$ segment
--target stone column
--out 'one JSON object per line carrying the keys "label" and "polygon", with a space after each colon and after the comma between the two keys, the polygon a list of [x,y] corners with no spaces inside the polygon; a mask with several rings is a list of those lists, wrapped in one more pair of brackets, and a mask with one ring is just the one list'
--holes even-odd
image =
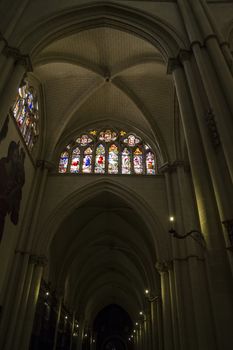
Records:
{"label": "stone column", "polygon": [[[221,140],[232,181],[233,183],[233,159],[232,144],[233,124],[232,113],[233,115],[233,102],[231,90],[233,92],[233,77],[226,63],[218,44],[217,45],[216,36],[211,32],[207,22],[206,16],[203,15],[203,10],[200,5],[199,0],[191,3],[191,8],[186,0],[177,0],[182,14],[187,31],[190,40],[191,46],[205,90],[217,121]],[[200,28],[197,27],[198,20],[201,25],[202,35],[200,35]],[[203,40],[208,50],[201,46]],[[190,19],[193,23],[190,29]],[[194,19],[193,12],[196,16],[196,20]],[[210,61],[209,55],[212,57]]]}
{"label": "stone column", "polygon": [[[231,295],[232,291],[231,279],[229,277],[229,266],[227,262],[227,256],[223,253],[225,248],[222,236],[219,216],[211,182],[209,181],[210,175],[207,166],[207,162],[202,147],[202,142],[197,124],[189,89],[185,75],[181,66],[176,63],[174,67],[173,74],[180,107],[181,115],[188,151],[197,204],[200,223],[202,232],[203,232],[208,249],[208,254],[206,262],[206,270],[210,294],[210,298],[212,307],[213,317],[210,322],[214,321],[214,332],[217,336],[219,349],[231,339],[228,325],[232,322],[232,299]],[[224,304],[220,303],[219,295],[224,295]],[[217,290],[215,284],[218,279],[218,285]]]}
{"label": "stone column", "polygon": [[8,339],[11,340],[13,336],[16,323],[21,300],[28,266],[29,258],[30,254],[27,252],[17,251],[14,258],[13,265],[9,279],[8,285],[6,289],[6,294],[4,299],[4,303],[1,317],[0,330],[0,348],[3,349],[6,344]]}
{"label": "stone column", "polygon": [[212,62],[214,67],[215,72],[216,72],[221,85],[225,96],[231,111],[233,114],[233,102],[232,95],[231,91],[233,91],[233,78],[230,70],[225,60],[222,52],[220,48],[216,33],[212,29],[209,22],[205,12],[199,0],[194,1],[196,2],[190,1],[190,5],[199,25],[199,27],[202,33],[203,38]]}
{"label": "stone column", "polygon": [[33,200],[34,203],[33,210],[29,210],[29,211],[24,223],[22,236],[20,239],[20,246],[30,249],[37,239],[36,234],[39,217],[40,210],[46,184],[48,172],[52,169],[52,164],[44,160],[38,160],[37,163],[38,170],[37,171],[38,183],[33,194],[34,195]]}
{"label": "stone column", "polygon": [[75,318],[75,314],[73,314],[72,319],[71,331],[70,340],[70,346],[69,350],[72,350],[73,337],[74,329]]}
{"label": "stone column", "polygon": [[57,342],[57,340],[59,325],[61,313],[62,303],[63,297],[60,295],[59,294],[58,300],[57,313],[57,317],[55,330],[54,337],[53,346],[53,350],[56,350]]}
{"label": "stone column", "polygon": [[[196,76],[192,66],[191,58],[189,53],[185,52],[180,54],[181,56],[185,71],[189,84],[193,102],[200,131],[208,165],[210,170],[210,174],[212,181],[221,222],[223,222],[233,217],[233,210],[231,205],[233,193],[232,192],[232,186],[230,178],[229,178],[226,165],[224,161],[224,155],[221,149],[221,140],[219,139],[218,130],[213,116],[211,111],[208,112],[203,105],[202,97]],[[227,232],[225,233],[224,238],[226,246],[227,247],[231,246]],[[232,272],[233,274],[233,266],[232,255],[228,252],[228,256],[231,266]],[[228,191],[226,191],[226,187],[228,184]]]}
{"label": "stone column", "polygon": [[19,344],[17,349],[19,348],[23,350],[28,350],[31,335],[32,331],[34,318],[40,287],[41,280],[43,272],[44,267],[48,260],[44,257],[37,256],[39,257],[36,257],[35,266],[30,289],[25,316],[25,320],[23,330]]}
{"label": "stone column", "polygon": [[141,350],[145,349],[144,345],[143,336],[143,325],[141,322],[139,325],[139,333],[140,347]]}
{"label": "stone column", "polygon": [[201,4],[205,13],[207,18],[208,18],[210,25],[211,26],[214,33],[216,33],[217,38],[221,49],[229,68],[232,74],[233,74],[233,58],[232,54],[230,50],[230,45],[229,43],[225,41],[225,39],[220,31],[216,22],[209,9],[209,7],[206,2],[206,0],[201,0]]}
{"label": "stone column", "polygon": [[156,321],[158,332],[158,345],[157,349],[159,350],[163,350],[163,330],[162,313],[162,303],[160,295],[159,297],[157,297],[154,305],[155,307]]}
{"label": "stone column", "polygon": [[13,330],[14,337],[12,337],[11,342],[8,348],[17,349],[24,324],[25,320],[25,316],[30,289],[31,288],[32,278],[35,266],[35,258],[34,256],[30,256],[29,262],[28,266],[22,295],[18,314],[17,320],[15,324],[14,325],[14,332]]}
{"label": "stone column", "polygon": [[4,37],[0,31],[0,72],[4,71],[3,70],[3,66],[5,62],[6,58],[3,54],[2,52],[4,48],[5,47],[7,46],[7,42],[5,38]]}
{"label": "stone column", "polygon": [[3,49],[0,63],[1,67],[0,66],[1,71],[0,90],[0,97],[4,88],[7,84],[7,82],[10,78],[10,75],[13,69],[13,67],[15,60],[16,54],[19,55],[19,51],[14,49],[7,46]]}
{"label": "stone column", "polygon": [[163,326],[163,334],[164,350],[173,350],[174,348],[174,336],[173,332],[172,313],[171,297],[170,292],[169,271],[170,268],[171,270],[171,263],[169,262],[157,262],[156,267],[161,276],[161,290],[162,304]]}
{"label": "stone column", "polygon": [[15,63],[14,68],[8,81],[5,85],[2,93],[0,97],[0,130],[8,113],[10,108],[13,104],[17,94],[17,88],[18,88],[23,77],[26,71],[27,71],[31,70],[31,66],[29,56],[21,55],[17,55],[13,58]]}

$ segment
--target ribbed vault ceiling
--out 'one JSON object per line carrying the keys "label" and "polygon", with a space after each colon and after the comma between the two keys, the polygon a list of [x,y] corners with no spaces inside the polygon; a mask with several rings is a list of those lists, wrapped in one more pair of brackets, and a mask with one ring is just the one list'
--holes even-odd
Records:
{"label": "ribbed vault ceiling", "polygon": [[51,245],[51,256],[52,262],[50,274],[54,284],[59,284],[59,287],[66,284],[66,299],[79,314],[83,314],[92,322],[99,305],[117,303],[123,307],[136,319],[138,311],[144,307],[143,290],[149,286],[154,290],[158,290],[155,268],[156,257],[151,238],[145,224],[140,217],[126,202],[115,195],[108,192],[104,192],[75,210],[63,223],[57,233]]}
{"label": "ribbed vault ceiling", "polygon": [[[74,34],[51,43],[34,58],[34,75],[42,83],[45,96],[46,126],[47,133],[45,143],[47,153],[45,157],[57,161],[55,157],[78,131],[97,125],[104,125],[129,129],[143,135],[151,145],[159,145],[161,150],[160,161],[167,161],[166,157],[173,157],[174,127],[173,107],[174,89],[171,77],[166,75],[166,68],[157,49],[147,42],[134,35],[110,28],[97,28]],[[49,278],[57,288],[65,287],[67,303],[92,322],[102,307],[112,303],[117,303],[127,310],[134,320],[138,315],[138,311],[144,307],[145,299],[143,295],[144,288],[151,287],[157,294],[159,287],[154,266],[156,261],[155,246],[145,223],[140,216],[122,199],[110,193],[104,192],[90,202],[75,209],[71,213],[60,226],[50,246],[51,262],[49,269]]]}
{"label": "ribbed vault ceiling", "polygon": [[75,130],[100,121],[110,120],[113,124],[126,123],[148,135],[152,142],[159,141],[164,155],[168,153],[168,148],[172,152],[173,147],[172,143],[174,88],[170,76],[166,75],[166,68],[157,49],[149,43],[134,35],[111,28],[97,28],[77,33],[55,41],[44,48],[34,60],[34,75],[43,83],[45,92],[47,136],[46,145],[48,152],[47,157],[51,157],[58,144],[62,144],[62,140]]}

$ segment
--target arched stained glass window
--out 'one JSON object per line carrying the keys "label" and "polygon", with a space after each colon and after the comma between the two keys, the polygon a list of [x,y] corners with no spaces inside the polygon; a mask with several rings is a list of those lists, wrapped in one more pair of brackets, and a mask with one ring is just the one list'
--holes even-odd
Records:
{"label": "arched stained glass window", "polygon": [[77,173],[88,174],[92,173],[99,174],[123,174],[128,175],[132,174],[139,175],[155,175],[157,171],[156,157],[149,144],[145,143],[140,137],[132,133],[128,133],[124,130],[118,131],[106,128],[101,130],[91,130],[82,134],[68,144],[65,149],[61,154],[59,164],[59,173]]}
{"label": "arched stained glass window", "polygon": [[105,173],[105,147],[101,144],[99,145],[98,145],[96,149],[95,164],[95,173]]}
{"label": "arched stained glass window", "polygon": [[134,150],[133,160],[134,168],[134,172],[137,174],[142,174],[143,172],[143,161],[142,154],[143,154],[141,150],[137,147],[135,151]]}
{"label": "arched stained glass window", "polygon": [[10,114],[11,113],[15,119],[23,137],[26,144],[31,151],[38,138],[39,133],[39,129],[38,100],[37,95],[35,89],[26,82],[18,89],[18,94],[16,98],[16,101],[10,110]]}
{"label": "arched stained glass window", "polygon": [[69,153],[67,152],[63,152],[61,155],[59,165],[59,172],[62,173],[66,173],[68,165],[69,157]]}
{"label": "arched stained glass window", "polygon": [[129,152],[128,148],[124,148],[122,152],[122,174],[130,174],[131,172],[131,163],[130,150]]}
{"label": "arched stained glass window", "polygon": [[109,147],[108,165],[108,173],[111,174],[117,174],[118,172],[119,164],[118,166],[119,161],[119,157],[118,155],[119,153],[117,145],[113,144]]}
{"label": "arched stained glass window", "polygon": [[75,149],[73,149],[71,161],[70,170],[71,173],[79,173],[80,157],[80,150],[77,146]]}
{"label": "arched stained glass window", "polygon": [[155,158],[153,153],[152,152],[148,152],[146,155],[146,173],[149,175],[154,175],[155,173]]}
{"label": "arched stained glass window", "polygon": [[83,163],[82,172],[85,173],[91,173],[92,171],[92,149],[93,148],[89,147],[84,150]]}

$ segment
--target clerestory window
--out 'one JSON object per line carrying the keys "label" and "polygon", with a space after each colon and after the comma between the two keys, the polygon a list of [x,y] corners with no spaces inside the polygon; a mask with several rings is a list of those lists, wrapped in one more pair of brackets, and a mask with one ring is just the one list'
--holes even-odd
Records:
{"label": "clerestory window", "polygon": [[39,132],[39,127],[38,100],[36,92],[34,88],[30,86],[28,82],[23,82],[21,86],[19,87],[18,92],[15,103],[10,110],[10,113],[14,118],[26,144],[29,150],[31,151],[36,142],[38,138]]}
{"label": "clerestory window", "polygon": [[91,130],[78,136],[77,139],[68,144],[61,154],[60,157],[58,171],[63,174],[65,173],[88,174],[126,174],[124,175],[136,174],[155,175],[157,171],[157,167],[155,154],[148,143],[144,142],[140,137],[133,133],[129,133],[123,130],[119,131],[111,129],[100,130]]}

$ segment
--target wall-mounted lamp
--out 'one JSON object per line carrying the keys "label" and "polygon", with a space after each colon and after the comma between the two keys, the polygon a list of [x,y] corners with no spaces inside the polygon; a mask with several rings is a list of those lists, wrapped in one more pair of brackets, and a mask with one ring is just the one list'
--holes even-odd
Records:
{"label": "wall-mounted lamp", "polygon": [[[183,235],[178,233],[174,228],[171,228],[169,231],[169,233],[173,235],[173,237],[177,238],[178,239],[184,239],[188,237],[189,236],[193,238],[196,241],[204,248],[206,247],[206,244],[203,233],[195,229],[188,232],[184,234]],[[172,215],[169,220],[171,221],[169,222],[174,222],[175,220],[175,219]]]}
{"label": "wall-mounted lamp", "polygon": [[152,295],[149,289],[146,289],[145,292],[145,296],[149,302],[152,302],[154,301],[159,297],[157,296]]}

